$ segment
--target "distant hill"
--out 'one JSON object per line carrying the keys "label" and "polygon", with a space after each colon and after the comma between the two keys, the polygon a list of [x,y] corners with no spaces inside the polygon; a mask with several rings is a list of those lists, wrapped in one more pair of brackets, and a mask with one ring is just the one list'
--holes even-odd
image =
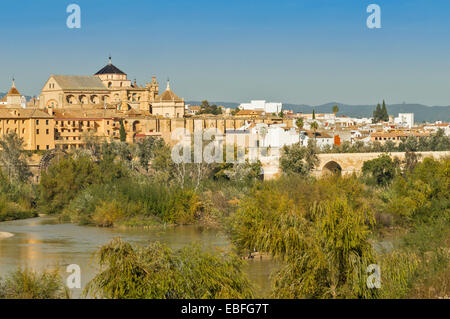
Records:
{"label": "distant hill", "polygon": [[[398,116],[398,113],[415,113],[415,123],[441,121],[446,122],[450,122],[450,106],[428,106],[420,104],[408,104],[397,104],[387,105],[388,113],[391,115]],[[283,110],[291,109],[295,112],[311,113],[314,108],[316,113],[331,113],[333,105],[338,105],[339,109],[339,114],[351,117],[371,117],[376,105],[351,105],[335,102],[331,102],[326,104],[316,106],[312,106],[303,104],[299,104],[283,103]],[[239,103],[229,102],[221,102],[211,101],[210,104],[225,105],[223,106],[235,108],[239,105]],[[202,103],[197,101],[187,102],[187,103],[193,105],[198,105]]]}
{"label": "distant hill", "polygon": [[[398,113],[415,113],[415,123],[441,121],[450,122],[450,106],[428,106],[420,104],[408,104],[398,104],[386,105],[389,114],[391,115],[398,116]],[[283,109],[291,109],[296,112],[311,113],[313,108],[316,113],[331,113],[333,105],[338,105],[339,109],[339,114],[341,114],[352,117],[371,117],[376,105],[349,105],[338,103],[328,103],[326,104],[312,107],[307,105],[283,104]]]}

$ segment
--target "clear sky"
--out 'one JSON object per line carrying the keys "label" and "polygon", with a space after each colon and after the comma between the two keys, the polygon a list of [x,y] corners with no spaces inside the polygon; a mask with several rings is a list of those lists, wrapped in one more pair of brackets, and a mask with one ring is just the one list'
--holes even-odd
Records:
{"label": "clear sky", "polygon": [[[184,99],[240,102],[256,99],[315,105],[334,101],[352,104],[372,104],[384,99],[389,103],[415,102],[430,105],[450,105],[450,0],[337,0],[258,1],[177,0],[163,1],[109,0],[50,1],[18,0],[2,3],[0,14],[0,92],[9,90],[12,75],[16,78],[16,85],[22,94],[37,95],[50,74],[92,75],[105,65],[109,53],[115,65],[127,73],[129,78],[142,84],[156,75],[163,89],[168,76],[171,80],[171,88]],[[66,8],[72,2],[81,6],[81,29],[68,29]],[[367,29],[367,5],[375,3],[381,7],[381,29]]]}

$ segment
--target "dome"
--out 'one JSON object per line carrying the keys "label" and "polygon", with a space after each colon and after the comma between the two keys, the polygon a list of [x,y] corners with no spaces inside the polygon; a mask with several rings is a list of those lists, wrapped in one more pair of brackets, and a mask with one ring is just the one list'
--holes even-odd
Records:
{"label": "dome", "polygon": [[104,67],[96,73],[94,75],[113,74],[115,74],[126,75],[126,74],[111,63],[111,57],[109,57],[109,63]]}

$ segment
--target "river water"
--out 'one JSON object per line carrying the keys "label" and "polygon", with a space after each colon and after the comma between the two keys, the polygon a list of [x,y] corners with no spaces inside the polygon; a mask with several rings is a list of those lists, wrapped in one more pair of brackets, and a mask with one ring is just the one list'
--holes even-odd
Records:
{"label": "river water", "polygon": [[[0,222],[0,232],[6,232],[14,235],[11,237],[0,239],[0,277],[4,277],[8,272],[13,271],[19,267],[27,267],[34,270],[51,269],[58,268],[64,280],[70,274],[66,272],[67,265],[76,264],[81,268],[82,289],[71,289],[73,298],[78,298],[87,282],[92,279],[99,269],[92,257],[93,253],[101,246],[115,237],[120,237],[128,242],[143,245],[153,241],[159,241],[173,248],[179,248],[189,243],[198,242],[207,250],[214,251],[230,249],[230,244],[225,235],[218,230],[198,226],[158,227],[150,229],[134,228],[120,229],[102,228],[87,226],[80,226],[73,224],[61,224],[49,216],[30,219],[4,222]],[[269,274],[277,268],[276,263],[270,260],[260,260],[256,258],[254,260],[246,261],[245,270],[254,287],[257,297],[267,297],[270,289]]]}

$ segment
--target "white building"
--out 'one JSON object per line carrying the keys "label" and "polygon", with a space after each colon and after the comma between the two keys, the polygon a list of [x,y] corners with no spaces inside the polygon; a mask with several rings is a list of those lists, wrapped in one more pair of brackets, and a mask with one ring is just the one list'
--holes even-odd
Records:
{"label": "white building", "polygon": [[244,110],[263,111],[266,113],[280,113],[282,109],[282,103],[273,103],[267,102],[264,100],[253,100],[249,103],[242,103],[239,105],[239,109]]}
{"label": "white building", "polygon": [[446,136],[450,136],[450,123],[442,123],[442,121],[438,121],[433,124],[428,124],[423,127],[425,129],[423,130],[431,131],[434,133],[435,133],[440,129],[444,130],[444,132]]}
{"label": "white building", "polygon": [[394,123],[400,126],[411,128],[414,126],[414,113],[399,113],[397,117],[394,119]]}
{"label": "white building", "polygon": [[260,147],[282,148],[285,145],[291,145],[299,142],[300,138],[298,132],[294,128],[290,129],[286,129],[286,124],[274,124],[269,126],[266,124],[260,123],[251,128],[251,134],[258,134],[260,141]]}
{"label": "white building", "polygon": [[306,147],[311,139],[315,141],[317,146],[321,149],[325,147],[326,146],[333,146],[334,144],[334,137],[327,134],[328,133],[321,132],[317,132],[315,133],[311,131],[305,132],[304,130],[301,134],[300,138],[302,145]]}

